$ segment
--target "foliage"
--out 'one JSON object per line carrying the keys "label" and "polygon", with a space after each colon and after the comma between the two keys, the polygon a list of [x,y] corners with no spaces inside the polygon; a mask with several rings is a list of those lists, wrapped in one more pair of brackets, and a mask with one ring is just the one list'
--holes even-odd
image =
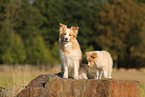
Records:
{"label": "foliage", "polygon": [[83,62],[86,62],[86,59],[84,55],[85,51],[94,50],[99,50],[104,49],[110,52],[113,58],[118,58],[114,61],[118,61],[118,67],[145,67],[145,42],[144,38],[145,34],[145,5],[143,0],[46,0],[40,1],[42,0],[36,0],[32,3],[30,3],[30,0],[1,0],[0,3],[0,64],[4,64],[8,63],[15,64],[20,64],[24,63],[33,64],[58,64],[61,62],[59,56],[58,44],[59,24],[60,22],[65,24],[69,27],[74,26],[79,26],[79,31],[77,39],[78,39],[83,55]]}
{"label": "foliage", "polygon": [[49,62],[50,54],[48,51],[48,49],[46,49],[44,42],[42,38],[43,37],[39,37],[39,36],[35,38],[34,39],[32,42],[32,46],[30,47],[28,53],[29,51],[28,59],[27,57],[28,62],[30,62],[32,64],[45,64]]}
{"label": "foliage", "polygon": [[111,0],[110,2],[105,4],[105,6],[103,6],[101,11],[99,11],[97,21],[95,24],[97,39],[95,40],[94,38],[94,40],[96,43],[97,44],[104,49],[108,50],[114,56],[118,56],[119,65],[121,66],[125,66],[126,65],[129,67],[135,67],[134,64],[138,64],[138,67],[140,64],[140,66],[144,64],[142,60],[142,62],[138,60],[139,61],[136,60],[137,56],[136,53],[138,53],[138,57],[143,59],[144,59],[145,52],[142,50],[141,49],[145,47],[144,43],[143,42],[143,38],[145,35],[145,29],[144,31],[145,23],[145,16],[144,18],[145,12],[141,7],[143,8],[143,6],[139,5],[138,5],[134,2],[130,0],[125,1],[123,0]]}
{"label": "foliage", "polygon": [[51,62],[51,63],[56,64],[60,63],[59,50],[59,45],[57,41],[56,41],[53,46],[51,52],[51,56],[52,54],[51,59],[52,57]]}
{"label": "foliage", "polygon": [[22,64],[24,60],[25,56],[24,46],[22,41],[20,37],[17,35],[16,35],[12,37],[11,45],[10,46],[3,55],[3,62],[7,64],[17,64],[21,63]]}

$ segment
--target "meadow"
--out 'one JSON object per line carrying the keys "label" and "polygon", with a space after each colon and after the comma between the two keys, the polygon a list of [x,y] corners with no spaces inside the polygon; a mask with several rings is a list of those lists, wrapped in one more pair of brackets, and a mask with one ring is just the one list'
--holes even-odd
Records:
{"label": "meadow", "polygon": [[[6,65],[2,65],[1,67],[0,65],[0,88],[6,88],[0,90],[0,96],[2,92],[5,93],[5,94],[7,97],[14,96],[19,93],[22,89],[24,89],[27,84],[32,80],[39,75],[44,74],[54,74],[60,72],[60,65],[58,66],[53,67],[47,66],[37,66],[23,65],[19,66],[21,65],[10,66]],[[132,80],[141,82],[140,83],[140,88],[141,92],[140,97],[145,97],[145,68],[137,69],[127,69],[122,68],[118,69],[113,69],[112,77],[115,79]],[[90,73],[95,76],[96,75],[95,71],[96,70],[92,68],[88,68]]]}

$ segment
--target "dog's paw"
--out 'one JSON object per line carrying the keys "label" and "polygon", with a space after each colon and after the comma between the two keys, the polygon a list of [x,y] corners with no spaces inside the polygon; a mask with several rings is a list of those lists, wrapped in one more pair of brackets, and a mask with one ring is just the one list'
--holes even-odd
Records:
{"label": "dog's paw", "polygon": [[76,77],[74,77],[75,80],[76,78],[76,80],[80,78]]}
{"label": "dog's paw", "polygon": [[68,78],[68,76],[64,75],[63,78]]}
{"label": "dog's paw", "polygon": [[108,78],[111,79],[113,78],[109,76]]}

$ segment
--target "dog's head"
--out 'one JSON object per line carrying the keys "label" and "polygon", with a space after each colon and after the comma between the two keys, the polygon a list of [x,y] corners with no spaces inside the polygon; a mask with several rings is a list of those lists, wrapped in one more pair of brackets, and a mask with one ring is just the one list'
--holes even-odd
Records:
{"label": "dog's head", "polygon": [[60,24],[60,31],[59,29],[60,33],[59,36],[61,39],[61,41],[66,42],[64,43],[71,42],[76,39],[78,32],[79,27],[75,27],[67,28],[67,25],[65,25],[61,23]]}
{"label": "dog's head", "polygon": [[97,57],[97,53],[93,52],[86,52],[85,55],[87,59],[88,63],[88,66],[91,67],[94,65],[95,61],[95,60]]}

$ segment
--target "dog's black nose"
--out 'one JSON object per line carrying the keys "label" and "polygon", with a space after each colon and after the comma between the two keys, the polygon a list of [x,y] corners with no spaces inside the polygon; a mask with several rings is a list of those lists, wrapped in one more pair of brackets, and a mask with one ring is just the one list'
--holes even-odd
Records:
{"label": "dog's black nose", "polygon": [[68,39],[69,38],[65,38],[66,42]]}

